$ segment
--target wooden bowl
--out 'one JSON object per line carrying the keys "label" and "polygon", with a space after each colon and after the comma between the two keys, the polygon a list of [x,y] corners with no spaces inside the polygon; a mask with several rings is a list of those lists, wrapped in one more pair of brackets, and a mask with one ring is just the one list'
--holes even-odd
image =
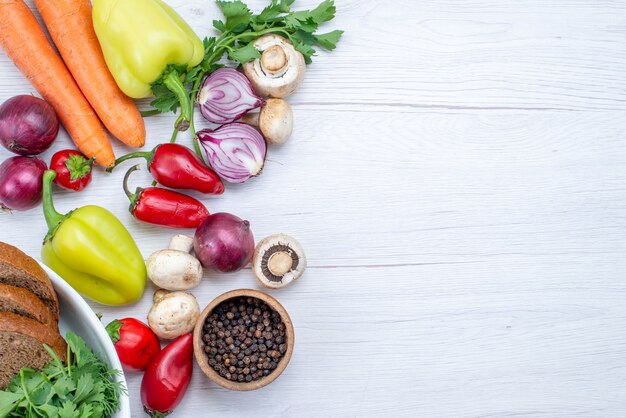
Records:
{"label": "wooden bowl", "polygon": [[[217,297],[207,305],[200,315],[195,325],[193,338],[194,344],[194,354],[197,362],[204,373],[210,380],[227,389],[239,391],[247,391],[259,389],[269,384],[279,377],[287,366],[290,360],[293,351],[295,339],[293,324],[287,312],[284,308],[275,298],[261,291],[250,289],[239,289],[227,292]],[[282,321],[285,325],[285,332],[287,349],[277,366],[270,374],[255,381],[247,382],[235,382],[227,379],[219,375],[208,363],[208,357],[204,350],[205,345],[203,339],[205,320],[216,307],[223,302],[237,297],[250,297],[259,299],[265,303],[280,315]]]}

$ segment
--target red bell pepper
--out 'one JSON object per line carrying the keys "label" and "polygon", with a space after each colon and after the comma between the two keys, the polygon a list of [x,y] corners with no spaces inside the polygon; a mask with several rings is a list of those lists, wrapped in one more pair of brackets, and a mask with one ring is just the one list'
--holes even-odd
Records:
{"label": "red bell pepper", "polygon": [[168,188],[194,190],[208,194],[221,194],[225,191],[222,181],[214,171],[205,165],[203,161],[187,147],[173,143],[159,144],[151,152],[136,152],[125,155],[117,159],[115,165],[132,158],[146,158],[149,172],[158,183]]}
{"label": "red bell pepper", "polygon": [[152,417],[163,417],[171,413],[180,402],[184,395],[192,376],[193,366],[193,336],[190,332],[179,337],[164,348],[150,364],[144,374],[141,385],[141,397],[145,412]]}
{"label": "red bell pepper", "polygon": [[134,194],[129,191],[127,183],[129,177],[132,172],[137,170],[141,167],[137,165],[128,170],[124,179],[124,189],[131,202],[129,210],[134,217],[142,221],[158,225],[175,228],[195,228],[209,216],[209,212],[203,204],[195,198],[176,192],[166,189],[155,187],[141,188],[137,188]]}
{"label": "red bell pepper", "polygon": [[92,168],[94,159],[89,159],[78,151],[69,149],[58,151],[52,156],[50,164],[50,169],[54,170],[57,174],[53,182],[63,188],[76,191],[81,191],[92,181]]}
{"label": "red bell pepper", "polygon": [[134,371],[138,371],[145,370],[148,365],[158,354],[161,350],[159,339],[153,331],[144,323],[134,318],[126,318],[118,320],[114,320],[105,327],[113,343],[119,358],[125,370]]}

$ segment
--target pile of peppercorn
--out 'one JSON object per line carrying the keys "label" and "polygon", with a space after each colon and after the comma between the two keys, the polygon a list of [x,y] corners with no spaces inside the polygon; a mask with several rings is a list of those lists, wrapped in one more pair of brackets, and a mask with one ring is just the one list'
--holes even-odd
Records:
{"label": "pile of peppercorn", "polygon": [[264,302],[256,298],[246,297],[240,297],[221,302],[205,320],[203,340],[205,344],[204,350],[208,357],[208,363],[219,375],[232,381],[241,382],[249,382],[257,380],[269,375],[275,369],[287,350],[286,328],[279,314]]}

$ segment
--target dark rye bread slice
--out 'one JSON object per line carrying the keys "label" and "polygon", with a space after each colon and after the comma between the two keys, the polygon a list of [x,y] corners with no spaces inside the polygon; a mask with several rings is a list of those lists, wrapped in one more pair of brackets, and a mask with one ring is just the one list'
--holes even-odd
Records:
{"label": "dark rye bread slice", "polygon": [[59,318],[59,306],[56,294],[48,277],[45,272],[36,261],[18,249],[0,241],[0,283],[27,289],[33,293],[43,301],[48,307],[57,321]]}
{"label": "dark rye bread slice", "polygon": [[48,308],[40,299],[27,289],[17,287],[3,284],[0,284],[0,312],[7,312],[14,313],[21,316],[33,319],[50,326],[56,330],[57,322]]}
{"label": "dark rye bread slice", "polygon": [[48,344],[62,361],[66,360],[67,347],[65,342],[56,330],[34,320],[11,313],[1,312],[0,317],[0,389],[6,388],[11,379],[15,375],[23,368],[41,369],[52,360],[43,345]]}

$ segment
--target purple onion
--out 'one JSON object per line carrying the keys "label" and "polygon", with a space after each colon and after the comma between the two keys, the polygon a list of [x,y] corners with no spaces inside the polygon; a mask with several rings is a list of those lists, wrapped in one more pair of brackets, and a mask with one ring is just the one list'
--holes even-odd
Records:
{"label": "purple onion", "polygon": [[214,131],[207,129],[197,132],[197,136],[207,155],[208,161],[215,172],[226,181],[233,183],[242,183],[252,177],[259,175],[263,168],[267,150],[266,142],[260,133],[249,125],[241,123],[232,123],[222,126]]}
{"label": "purple onion", "polygon": [[253,256],[255,245],[249,222],[243,220],[238,217],[228,213],[215,213],[206,218],[198,227],[194,236],[194,251],[196,256],[205,268],[212,268],[222,272],[233,272],[241,269],[250,263]]}
{"label": "purple onion", "polygon": [[0,106],[0,143],[11,152],[21,155],[37,155],[48,149],[58,134],[59,128],[59,121],[53,108],[47,101],[28,95],[20,95],[9,99]]}
{"label": "purple onion", "polygon": [[204,80],[198,94],[197,99],[201,112],[205,119],[216,124],[225,124],[230,123],[238,119],[246,113],[263,105],[264,101],[254,93],[250,82],[244,74],[232,68],[223,67],[215,71]]}
{"label": "purple onion", "polygon": [[38,205],[42,198],[43,178],[43,174],[47,167],[45,162],[38,158],[32,157],[17,156],[5,160],[0,166],[0,210],[13,210],[24,211],[32,208]]}

